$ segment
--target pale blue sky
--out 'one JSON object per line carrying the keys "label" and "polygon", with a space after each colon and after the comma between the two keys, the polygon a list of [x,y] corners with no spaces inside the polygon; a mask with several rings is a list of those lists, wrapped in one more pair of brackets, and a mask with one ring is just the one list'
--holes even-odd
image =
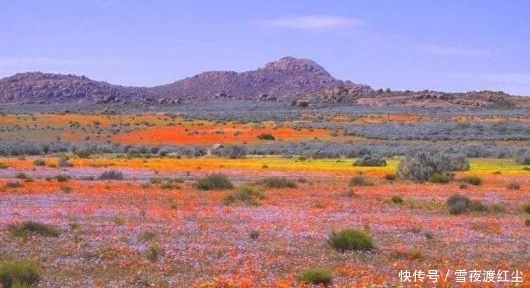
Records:
{"label": "pale blue sky", "polygon": [[213,0],[181,1],[43,0],[0,0],[0,77],[9,76],[17,72],[37,71],[83,75],[93,79],[123,85],[150,86],[168,83],[207,70],[226,70],[245,71],[262,67],[264,63],[288,56],[313,59],[337,78],[370,85],[374,88],[457,91],[490,89],[530,96],[530,1],[520,0],[505,1],[471,0],[303,1]]}

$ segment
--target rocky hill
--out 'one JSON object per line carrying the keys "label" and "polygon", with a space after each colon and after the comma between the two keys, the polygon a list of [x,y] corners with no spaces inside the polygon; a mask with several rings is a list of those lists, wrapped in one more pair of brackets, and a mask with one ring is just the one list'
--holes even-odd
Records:
{"label": "rocky hill", "polygon": [[255,70],[240,73],[231,71],[212,71],[203,73],[166,85],[152,88],[155,94],[165,97],[176,97],[188,99],[207,99],[213,97],[223,97],[241,99],[258,99],[267,100],[280,99],[296,95],[303,95],[317,92],[339,86],[357,87],[367,89],[371,89],[365,85],[358,85],[351,82],[338,80],[333,77],[322,67],[313,61],[305,59],[298,59],[291,57],[284,57],[277,61],[268,63],[262,68]]}
{"label": "rocky hill", "polygon": [[368,86],[335,79],[323,67],[311,60],[285,57],[254,70],[245,72],[223,71],[209,71],[165,85],[153,87],[126,87],[92,80],[82,76],[54,74],[47,74],[39,72],[21,73],[0,80],[0,103],[22,104],[27,103],[45,104],[56,103],[138,103],[147,105],[158,104],[177,104],[183,101],[199,101],[217,98],[232,99],[249,99],[259,101],[285,101],[301,107],[310,107],[317,102],[374,105],[380,106],[399,105],[422,107],[468,106],[483,107],[514,107],[523,106],[530,107],[530,97],[518,97],[509,95],[502,92],[486,91],[459,93],[447,93],[427,90],[421,91],[408,91],[374,90]]}
{"label": "rocky hill", "polygon": [[28,73],[20,73],[10,77],[0,79],[0,101],[4,103],[34,103],[39,104],[80,102],[83,103],[99,103],[118,102],[148,97],[149,93],[148,88],[129,87],[125,87],[92,80],[83,76],[53,74],[37,72],[30,72]]}
{"label": "rocky hill", "polygon": [[124,102],[131,101],[168,103],[183,100],[204,100],[222,97],[237,99],[250,99],[275,100],[295,95],[305,95],[309,93],[315,93],[338,86],[356,87],[364,89],[371,89],[365,85],[356,85],[349,81],[341,81],[334,78],[322,67],[313,61],[305,59],[298,59],[291,57],[284,57],[277,61],[268,63],[262,68],[256,70],[244,72],[224,71],[209,71],[165,85],[153,87],[125,87],[91,80],[82,76],[40,73],[40,72],[21,73],[0,80],[0,100],[4,103],[44,103],[81,102]]}

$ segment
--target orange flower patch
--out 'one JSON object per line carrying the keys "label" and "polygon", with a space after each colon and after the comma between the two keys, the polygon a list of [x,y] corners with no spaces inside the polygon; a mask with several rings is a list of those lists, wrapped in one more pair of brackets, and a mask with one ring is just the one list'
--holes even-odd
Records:
{"label": "orange flower patch", "polygon": [[158,144],[195,145],[205,145],[221,143],[228,144],[237,144],[262,142],[268,140],[260,140],[256,137],[261,134],[268,133],[272,134],[278,141],[299,141],[312,139],[329,137],[329,132],[323,129],[307,130],[309,129],[296,130],[284,127],[280,128],[253,128],[246,126],[227,126],[202,125],[200,126],[181,126],[151,127],[129,133],[118,134],[112,137],[112,140],[132,144]]}

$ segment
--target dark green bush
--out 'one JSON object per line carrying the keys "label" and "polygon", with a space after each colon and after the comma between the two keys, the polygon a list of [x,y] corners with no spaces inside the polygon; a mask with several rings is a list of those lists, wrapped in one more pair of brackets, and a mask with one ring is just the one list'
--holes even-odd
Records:
{"label": "dark green bush", "polygon": [[59,174],[53,177],[55,178],[57,182],[65,182],[71,179],[71,176],[64,174]]}
{"label": "dark green bush", "polygon": [[465,176],[460,180],[466,183],[477,186],[482,184],[482,179],[479,177],[475,175],[471,175],[469,176]]}
{"label": "dark green bush", "polygon": [[74,151],[74,155],[75,155],[80,158],[88,158],[96,151],[94,151],[91,149],[82,149]]}
{"label": "dark green bush", "polygon": [[261,140],[276,140],[276,139],[272,134],[268,133],[263,133],[257,136],[257,138]]}
{"label": "dark green bush", "polygon": [[528,204],[524,207],[524,211],[528,214],[530,214],[530,204]]}
{"label": "dark green bush", "polygon": [[382,156],[375,154],[367,154],[356,160],[353,164],[353,166],[386,166],[387,164],[386,160]]}
{"label": "dark green bush", "polygon": [[226,157],[232,159],[236,159],[245,158],[247,154],[247,150],[246,147],[238,145],[230,145],[232,146],[228,146],[220,148],[219,148],[212,152],[212,154],[213,154],[220,157]]}
{"label": "dark green bush", "polygon": [[142,242],[148,242],[155,239],[157,236],[157,234],[155,232],[151,231],[144,231],[138,236],[138,240]]}
{"label": "dark green bush", "polygon": [[432,154],[424,152],[416,152],[418,153],[408,155],[402,158],[399,164],[398,163],[397,173],[400,177],[416,181],[426,181],[433,175],[436,173],[445,174],[454,171],[462,171],[469,170],[469,161],[465,156],[457,154],[438,153]]}
{"label": "dark green bush", "polygon": [[520,184],[517,182],[513,181],[509,183],[507,188],[510,190],[519,190],[520,188]]}
{"label": "dark green bush", "polygon": [[355,250],[368,251],[374,248],[372,236],[361,230],[355,229],[345,229],[337,233],[333,231],[330,235],[328,239],[328,243],[336,250],[341,252]]}
{"label": "dark green bush", "polygon": [[215,173],[208,175],[198,180],[195,185],[197,189],[202,190],[217,190],[230,189],[234,187],[232,183],[226,175],[219,173]]}
{"label": "dark green bush", "polygon": [[108,170],[103,172],[98,176],[98,180],[123,180],[123,174],[121,171],[113,170]]}
{"label": "dark green bush", "polygon": [[472,202],[470,198],[464,195],[458,194],[453,194],[448,198],[446,202],[448,206],[450,215],[451,214],[460,214],[468,212]]}
{"label": "dark green bush", "polygon": [[265,198],[263,190],[256,187],[246,186],[242,186],[237,189],[234,193],[227,194],[223,199],[223,204],[228,205],[237,201],[244,203],[250,206],[257,206],[261,203],[258,201]]}
{"label": "dark green bush", "polygon": [[477,200],[472,200],[474,201],[471,201],[469,209],[470,211],[479,212],[486,212],[489,210],[488,206],[487,206],[481,202]]}
{"label": "dark green bush", "polygon": [[403,198],[401,196],[395,195],[391,197],[391,201],[395,204],[400,204],[404,202]]}
{"label": "dark green bush", "polygon": [[254,240],[258,239],[260,234],[258,230],[253,230],[249,232],[249,238],[253,239]]}
{"label": "dark green bush", "polygon": [[14,176],[18,179],[27,179],[29,178],[26,174],[22,172],[19,172]]}
{"label": "dark green bush", "polygon": [[370,186],[374,185],[372,182],[368,181],[365,177],[361,175],[359,175],[352,177],[349,181],[349,186]]}
{"label": "dark green bush", "polygon": [[171,181],[165,181],[160,184],[160,188],[166,190],[180,189],[181,187],[177,184]]}
{"label": "dark green bush", "polygon": [[425,238],[430,240],[434,238],[434,233],[431,231],[425,231],[424,234]]}
{"label": "dark green bush", "polygon": [[42,158],[36,158],[33,162],[34,165],[37,166],[44,166],[46,165],[46,161]]}
{"label": "dark green bush", "polygon": [[162,248],[156,245],[152,245],[154,246],[149,247],[145,253],[146,258],[151,261],[155,263],[158,259],[164,252]]}
{"label": "dark green bush", "polygon": [[42,236],[53,237],[57,237],[60,235],[60,231],[57,227],[50,225],[34,221],[26,221],[21,223],[15,224],[9,224],[8,229],[14,236],[25,237],[31,234],[36,234]]}
{"label": "dark green bush", "polygon": [[22,184],[20,182],[16,181],[9,181],[4,184],[3,188],[18,188],[22,187]]}
{"label": "dark green bush", "polygon": [[73,165],[67,160],[70,160],[66,157],[62,157],[60,158],[59,159],[57,165],[59,167],[72,167]]}
{"label": "dark green bush", "polygon": [[492,204],[489,209],[493,213],[504,213],[506,212],[506,208],[501,204],[495,203],[496,204]]}
{"label": "dark green bush", "polygon": [[528,226],[530,226],[530,218],[527,218],[525,221],[525,225]]}
{"label": "dark green bush", "polygon": [[292,180],[290,180],[284,177],[267,177],[263,179],[260,183],[267,188],[293,188],[297,187],[296,182]]}
{"label": "dark green bush", "polygon": [[64,193],[70,193],[72,190],[72,188],[68,186],[64,185],[62,185],[58,188]]}
{"label": "dark green bush", "polygon": [[0,169],[7,169],[9,166],[6,164],[2,162],[0,162]]}
{"label": "dark green bush", "polygon": [[435,173],[429,177],[429,182],[433,183],[442,184],[449,183],[452,179],[452,175],[451,175],[447,173]]}
{"label": "dark green bush", "polygon": [[395,175],[397,174],[390,173],[385,175],[385,179],[391,181],[395,180],[397,176]]}
{"label": "dark green bush", "polygon": [[333,275],[331,270],[327,268],[312,268],[304,271],[297,276],[298,281],[306,284],[317,285],[323,285],[326,287],[332,284],[333,279]]}
{"label": "dark green bush", "polygon": [[0,263],[0,282],[1,286],[5,288],[24,287],[30,287],[38,283],[41,278],[42,270],[37,262],[31,261],[15,261],[17,262],[5,263]]}

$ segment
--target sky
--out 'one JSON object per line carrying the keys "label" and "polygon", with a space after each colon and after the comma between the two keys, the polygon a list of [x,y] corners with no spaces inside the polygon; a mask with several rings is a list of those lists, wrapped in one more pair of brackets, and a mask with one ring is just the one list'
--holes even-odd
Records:
{"label": "sky", "polygon": [[512,94],[530,96],[530,1],[522,0],[446,0],[442,1],[426,0],[321,1],[203,0],[190,1],[148,0],[0,0],[0,77],[6,77],[19,72],[36,71],[55,73],[83,75],[92,79],[127,86],[152,86],[165,84],[209,70],[229,70],[241,72],[255,69],[285,56],[310,59],[320,64],[335,78],[369,85],[375,89],[388,87],[394,90],[435,90],[453,92],[476,90],[501,90]]}

